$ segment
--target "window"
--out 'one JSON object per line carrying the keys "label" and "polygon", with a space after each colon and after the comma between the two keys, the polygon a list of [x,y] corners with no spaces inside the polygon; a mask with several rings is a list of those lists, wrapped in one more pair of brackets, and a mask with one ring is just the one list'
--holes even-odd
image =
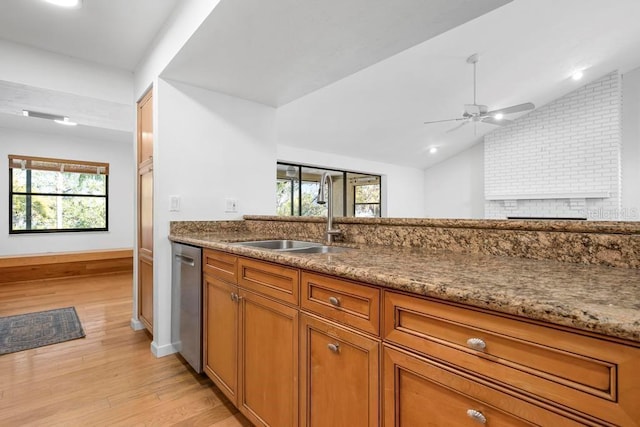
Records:
{"label": "window", "polygon": [[10,233],[29,233],[75,231],[108,231],[108,185],[109,163],[101,163],[45,158],[9,155],[10,209]]}
{"label": "window", "polygon": [[354,187],[354,211],[356,217],[380,217],[380,184],[356,184]]}
{"label": "window", "polygon": [[[278,216],[327,216],[327,206],[316,203],[322,174],[326,172],[330,173],[333,181],[333,198],[334,214],[338,216],[381,216],[381,196],[380,185],[381,177],[377,175],[358,173],[312,166],[308,166],[278,162],[277,167],[277,176],[276,211]],[[360,187],[368,187],[365,189],[355,190]]]}

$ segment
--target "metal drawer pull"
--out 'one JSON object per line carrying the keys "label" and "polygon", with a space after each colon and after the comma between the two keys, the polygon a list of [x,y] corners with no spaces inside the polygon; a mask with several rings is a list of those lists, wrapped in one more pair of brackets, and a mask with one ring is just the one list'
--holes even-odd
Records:
{"label": "metal drawer pull", "polygon": [[333,297],[329,297],[329,303],[336,307],[340,307],[340,300],[338,298],[331,296]]}
{"label": "metal drawer pull", "polygon": [[485,416],[480,412],[476,410],[472,409],[468,409],[466,413],[468,417],[481,424],[486,424],[487,420]]}
{"label": "metal drawer pull", "polygon": [[327,346],[329,350],[335,353],[339,353],[339,348],[340,348],[339,344],[337,344],[329,343]]}
{"label": "metal drawer pull", "polygon": [[486,344],[483,339],[477,338],[469,338],[467,341],[467,346],[475,350],[483,350],[486,348]]}

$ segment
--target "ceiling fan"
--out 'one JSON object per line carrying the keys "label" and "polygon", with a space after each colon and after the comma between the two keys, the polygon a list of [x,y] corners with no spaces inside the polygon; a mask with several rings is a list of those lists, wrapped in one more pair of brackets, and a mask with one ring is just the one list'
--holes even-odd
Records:
{"label": "ceiling fan", "polygon": [[476,53],[467,58],[466,62],[473,65],[473,104],[464,104],[464,112],[461,117],[457,118],[423,122],[429,124],[453,121],[462,121],[461,124],[447,131],[447,133],[452,132],[462,127],[471,122],[475,123],[479,122],[502,126],[504,126],[514,122],[504,118],[505,115],[534,109],[535,107],[533,103],[525,103],[490,111],[487,105],[478,104],[476,100],[476,68],[478,60],[478,54]]}

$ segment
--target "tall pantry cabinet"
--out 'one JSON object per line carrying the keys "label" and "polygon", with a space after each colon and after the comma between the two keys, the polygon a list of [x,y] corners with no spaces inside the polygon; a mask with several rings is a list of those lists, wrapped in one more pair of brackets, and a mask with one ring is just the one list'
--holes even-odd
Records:
{"label": "tall pantry cabinet", "polygon": [[147,93],[141,98],[137,105],[137,153],[138,177],[137,184],[138,194],[137,198],[138,210],[137,224],[138,234],[138,317],[148,331],[153,334],[153,97],[153,92],[150,88]]}

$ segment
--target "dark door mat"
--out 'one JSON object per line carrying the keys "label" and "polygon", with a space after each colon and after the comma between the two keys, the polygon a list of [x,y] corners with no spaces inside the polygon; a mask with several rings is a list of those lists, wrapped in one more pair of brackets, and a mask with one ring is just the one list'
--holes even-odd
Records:
{"label": "dark door mat", "polygon": [[4,317],[0,317],[0,355],[21,351],[84,337],[85,334],[74,307],[57,309]]}

